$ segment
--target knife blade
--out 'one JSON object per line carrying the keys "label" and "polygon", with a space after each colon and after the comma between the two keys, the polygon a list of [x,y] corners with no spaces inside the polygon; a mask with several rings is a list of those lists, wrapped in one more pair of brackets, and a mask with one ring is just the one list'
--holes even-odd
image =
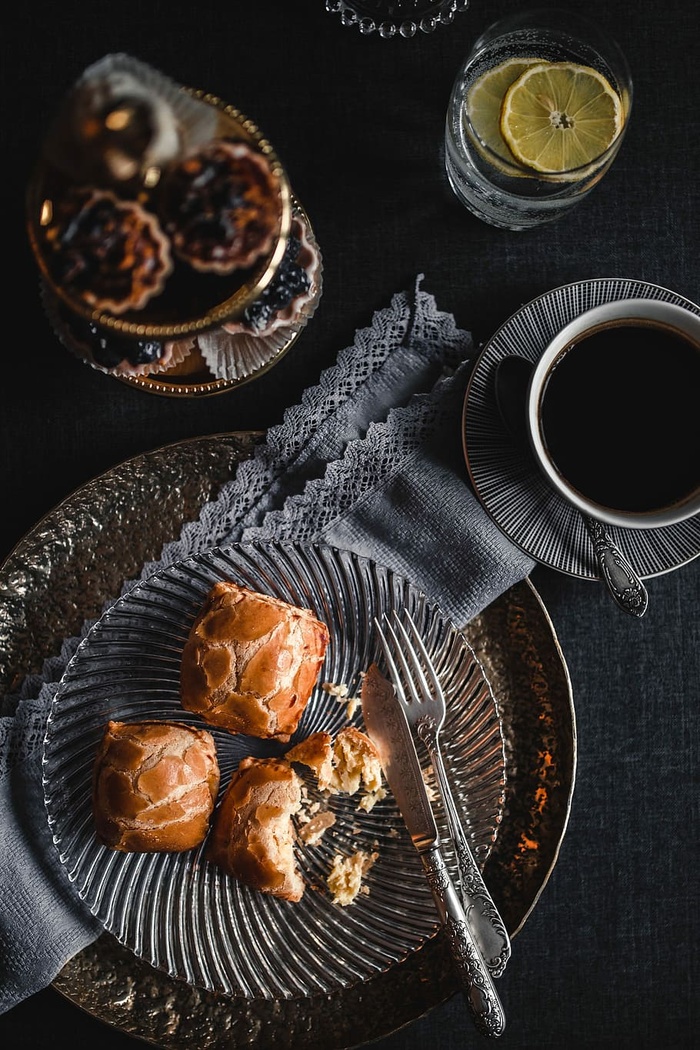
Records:
{"label": "knife blade", "polygon": [[475,1026],[482,1035],[499,1037],[505,1029],[505,1015],[492,978],[470,930],[463,908],[440,850],[440,836],[428,795],[413,737],[392,685],[381,673],[376,664],[371,664],[363,678],[361,700],[365,728],[378,752],[384,774],[423,865],[439,918],[445,931],[453,963]]}

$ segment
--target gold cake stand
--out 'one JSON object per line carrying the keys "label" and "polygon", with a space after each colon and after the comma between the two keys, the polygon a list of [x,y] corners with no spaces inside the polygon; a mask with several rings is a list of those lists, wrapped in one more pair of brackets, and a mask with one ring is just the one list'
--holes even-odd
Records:
{"label": "gold cake stand", "polygon": [[[265,373],[284,356],[297,339],[315,310],[322,293],[320,253],[306,211],[293,194],[287,173],[270,142],[245,114],[215,96],[188,88],[182,90],[209,107],[216,115],[214,137],[232,138],[248,142],[264,155],[279,186],[279,211],[277,235],[271,251],[250,269],[224,278],[214,275],[184,274],[176,266],[163,291],[139,311],[128,311],[120,316],[92,307],[54,277],[41,218],[53,201],[70,187],[65,178],[43,157],[30,183],[27,196],[29,241],[41,275],[41,300],[57,337],[66,348],[99,371],[138,389],[170,397],[191,397],[206,396],[231,390]],[[298,321],[267,336],[246,336],[256,340],[255,353],[244,356],[234,378],[214,375],[198,345],[196,337],[238,317],[259,298],[272,281],[283,259],[294,215],[302,217],[308,236],[319,254],[318,277]],[[163,370],[146,375],[118,375],[94,363],[91,353],[91,338],[86,323],[124,338],[176,341],[178,345],[192,343],[184,359]],[[148,200],[149,191],[145,189],[138,195]],[[234,339],[230,353],[237,353]]]}

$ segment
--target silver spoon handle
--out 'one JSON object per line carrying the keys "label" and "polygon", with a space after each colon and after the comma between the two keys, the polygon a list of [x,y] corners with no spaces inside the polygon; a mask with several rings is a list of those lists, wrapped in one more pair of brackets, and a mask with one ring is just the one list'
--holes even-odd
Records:
{"label": "silver spoon handle", "polygon": [[450,834],[455,851],[459,872],[459,889],[466,918],[478,947],[493,978],[501,976],[511,955],[510,939],[502,919],[487,888],[476,860],[471,849],[455,804],[440,749],[434,732],[426,732],[424,726],[422,736],[428,750],[442,798]]}
{"label": "silver spoon handle", "polygon": [[637,617],[643,616],[648,606],[648,595],[644,585],[631,566],[607,534],[602,524],[596,520],[584,515],[584,520],[592,542],[600,570],[608,589],[619,606],[627,612]]}

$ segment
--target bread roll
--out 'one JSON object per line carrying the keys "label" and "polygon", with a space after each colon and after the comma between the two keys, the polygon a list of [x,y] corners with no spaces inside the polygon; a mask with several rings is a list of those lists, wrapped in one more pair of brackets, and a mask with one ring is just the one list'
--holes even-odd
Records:
{"label": "bread roll", "polygon": [[301,809],[301,780],[285,759],[245,757],[240,763],[232,778],[214,818],[212,832],[206,847],[206,858],[235,878],[254,889],[290,901],[300,901],[304,891],[304,882],[297,869],[293,848],[294,832],[292,816]]}
{"label": "bread roll", "polygon": [[184,708],[200,715],[205,721],[234,732],[287,742],[297,727],[317,680],[329,640],[328,628],[307,609],[298,608],[278,599],[229,582],[219,582],[213,586],[193,626],[184,648],[181,669],[181,701]]}
{"label": "bread roll", "polygon": [[182,723],[149,720],[130,722],[108,721],[95,761],[93,780],[93,811],[97,837],[109,848],[124,852],[180,852],[199,846],[206,836],[219,785],[219,770],[213,738],[209,732]]}

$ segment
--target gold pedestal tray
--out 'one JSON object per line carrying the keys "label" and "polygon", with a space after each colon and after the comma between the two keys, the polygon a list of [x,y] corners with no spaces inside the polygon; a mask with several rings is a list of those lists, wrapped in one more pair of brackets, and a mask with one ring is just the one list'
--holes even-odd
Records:
{"label": "gold pedestal tray", "polygon": [[[209,328],[240,314],[255,301],[271,281],[283,257],[291,222],[292,194],[288,176],[276,152],[259,128],[243,112],[213,95],[180,86],[151,67],[127,56],[114,56],[112,64],[121,75],[131,76],[148,86],[152,94],[175,112],[188,101],[199,109],[179,115],[183,121],[191,123],[193,131],[206,120],[208,143],[227,140],[240,141],[264,158],[277,187],[275,202],[275,230],[270,248],[254,262],[225,276],[213,270],[202,272],[192,264],[175,261],[162,289],[139,308],[118,311],[91,305],[78,289],[58,278],[52,265],[54,256],[49,237],[52,219],[59,205],[78,189],[116,192],[120,199],[140,206],[152,216],[158,216],[158,195],[162,180],[161,170],[151,183],[148,171],[124,183],[92,184],[87,174],[64,171],[71,158],[65,157],[72,140],[60,151],[62,133],[51,128],[27,191],[27,227],[30,244],[41,275],[56,296],[73,314],[108,331],[129,338],[178,339]],[[55,120],[60,129],[64,120],[61,111]],[[72,92],[64,102],[70,111]]]}
{"label": "gold pedestal tray", "polygon": [[[288,175],[270,142],[245,114],[215,96],[183,86],[130,55],[108,55],[85,71],[65,98],[46,137],[27,191],[27,227],[29,240],[41,277],[43,302],[62,344],[93,367],[140,389],[169,396],[194,396],[226,391],[266,371],[290,348],[315,309],[321,294],[321,259],[306,213],[292,193]],[[174,166],[218,144],[220,151],[238,144],[249,167],[256,169],[256,176],[246,175],[251,200],[235,197],[235,209],[251,214],[250,224],[259,240],[238,249],[239,266],[229,269],[216,257],[178,250],[177,236],[203,239],[214,208],[229,217],[223,202],[234,183],[219,179],[220,156],[194,178],[194,204],[186,195],[178,220],[168,226],[167,193]],[[236,321],[274,285],[296,220],[307,254],[318,259],[309,272],[311,284],[298,303],[295,319],[267,335],[248,330],[228,338],[227,326]],[[85,199],[107,208],[107,218],[84,218],[85,229],[78,222]],[[140,297],[122,287],[124,275],[141,276]],[[244,240],[243,220],[235,219],[236,239]],[[211,353],[212,333],[227,339]],[[98,353],[103,338],[110,353]],[[263,188],[254,180],[265,172]],[[150,107],[147,119],[137,115]],[[151,123],[151,140],[144,130]]]}

